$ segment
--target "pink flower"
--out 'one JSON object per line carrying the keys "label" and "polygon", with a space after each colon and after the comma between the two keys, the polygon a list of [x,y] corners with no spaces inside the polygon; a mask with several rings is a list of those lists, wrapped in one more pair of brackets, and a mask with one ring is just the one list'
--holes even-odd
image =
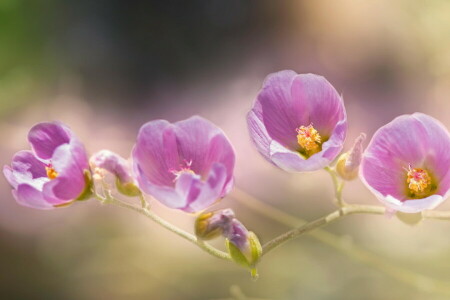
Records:
{"label": "pink flower", "polygon": [[450,183],[450,136],[446,128],[437,120],[427,115],[420,113],[398,117],[378,130],[373,137],[363,156],[360,175],[361,179],[380,201],[390,209],[407,213],[416,213],[428,209],[433,209],[446,199],[449,195]]}
{"label": "pink flower", "polygon": [[247,114],[247,121],[251,137],[259,152],[270,162],[287,171],[313,171],[323,168],[331,163],[341,151],[345,140],[347,129],[347,122],[345,109],[343,101],[331,84],[323,77],[312,74],[298,74],[293,71],[287,70],[271,74],[267,77],[251,111]]}
{"label": "pink flower", "polygon": [[142,126],[139,132],[136,144],[132,152],[133,162],[133,168],[141,190],[153,196],[162,203],[171,208],[176,208],[188,212],[194,212],[203,210],[227,194],[232,187],[235,158],[234,150],[223,132],[216,126],[203,118],[197,116],[172,124],[164,120],[157,120],[149,122]]}
{"label": "pink flower", "polygon": [[12,160],[11,166],[4,166],[3,172],[6,178],[13,188],[13,195],[19,204],[38,209],[49,209],[67,204],[81,197],[88,196],[90,191],[90,182],[86,173],[89,169],[87,156],[84,147],[74,135],[70,129],[63,124],[58,122],[40,123],[32,128],[27,136],[33,151],[26,150],[20,151],[15,154]]}

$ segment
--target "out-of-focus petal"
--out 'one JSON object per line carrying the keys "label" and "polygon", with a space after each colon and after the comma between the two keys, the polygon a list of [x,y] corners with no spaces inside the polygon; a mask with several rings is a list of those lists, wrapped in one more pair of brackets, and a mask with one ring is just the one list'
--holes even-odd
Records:
{"label": "out-of-focus petal", "polygon": [[44,198],[42,193],[35,188],[27,184],[20,184],[17,188],[17,190],[13,190],[12,193],[15,198],[19,204],[29,207],[37,209],[50,209],[54,208],[52,204],[48,203]]}
{"label": "out-of-focus petal", "polygon": [[133,182],[133,178],[131,176],[130,170],[129,166],[128,161],[119,155],[111,151],[107,150],[102,150],[91,156],[90,160],[93,165],[99,168],[104,169],[118,177],[121,182],[124,183]]}
{"label": "out-of-focus petal", "polygon": [[222,197],[231,190],[233,182],[233,172],[235,160],[234,150],[223,132],[217,126],[197,115],[186,120],[171,124],[166,121],[158,120],[147,123],[140,130],[137,141],[132,153],[133,159],[133,170],[141,190],[153,196],[158,200],[169,207],[189,212],[193,212],[204,209]]}
{"label": "out-of-focus petal", "polygon": [[177,143],[173,125],[164,120],[156,120],[147,123],[142,126],[138,135],[136,144],[133,149],[132,153],[133,157],[134,169],[139,168],[137,175],[144,174],[147,179],[154,184],[168,186],[173,186],[174,175],[170,170],[176,170],[180,164],[179,159]]}
{"label": "out-of-focus petal", "polygon": [[87,157],[81,157],[79,152],[80,150],[77,144],[64,144],[57,148],[52,157],[52,164],[58,174],[58,177],[45,184],[44,189],[44,195],[48,201],[54,204],[60,204],[65,201],[76,199],[84,191],[86,184],[84,176],[84,170],[80,169],[79,159],[87,160]]}
{"label": "out-of-focus petal", "polygon": [[37,178],[46,177],[45,165],[35,157],[31,151],[23,150],[15,154],[12,160],[11,166],[4,166],[4,174],[9,183],[15,188],[21,183],[30,182]]}
{"label": "out-of-focus petal", "polygon": [[43,123],[40,123],[32,127],[28,135],[28,139],[31,145],[33,150],[39,158],[47,160],[51,158],[56,148],[61,145],[69,142],[71,137],[71,133],[69,129],[64,125],[58,122],[47,122]]}

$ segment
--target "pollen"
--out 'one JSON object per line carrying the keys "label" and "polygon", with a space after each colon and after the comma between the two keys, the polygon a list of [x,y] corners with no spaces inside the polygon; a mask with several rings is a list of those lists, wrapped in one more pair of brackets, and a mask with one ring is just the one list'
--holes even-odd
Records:
{"label": "pollen", "polygon": [[409,191],[415,194],[419,194],[424,192],[428,190],[431,186],[432,180],[429,174],[426,170],[419,168],[411,168],[411,165],[407,170],[407,179],[406,181],[408,185]]}
{"label": "pollen", "polygon": [[45,166],[47,177],[52,180],[56,178],[58,175],[58,174],[51,164],[50,164],[46,166]]}
{"label": "pollen", "polygon": [[192,170],[191,171],[192,160],[190,161],[186,161],[185,159],[184,164],[185,165],[181,164],[180,167],[180,169],[178,170],[170,170],[171,173],[175,175],[174,182],[177,181],[180,176],[185,173],[193,174],[197,174]]}
{"label": "pollen", "polygon": [[320,135],[316,129],[314,128],[312,124],[311,124],[307,126],[300,126],[300,127],[296,129],[297,133],[297,140],[299,145],[303,148],[305,152],[311,155],[320,151],[320,147],[321,145],[322,139]]}

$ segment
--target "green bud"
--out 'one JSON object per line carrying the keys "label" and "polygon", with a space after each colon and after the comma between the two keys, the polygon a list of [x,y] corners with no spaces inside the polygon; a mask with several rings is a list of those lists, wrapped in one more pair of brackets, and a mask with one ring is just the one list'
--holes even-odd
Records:
{"label": "green bud", "polygon": [[234,212],[230,209],[225,209],[217,211],[213,212],[207,212],[200,214],[197,218],[195,222],[195,233],[198,238],[204,240],[210,240],[222,235],[224,231],[227,231],[230,225],[231,220],[234,219]]}
{"label": "green bud", "polygon": [[244,267],[252,269],[252,273],[256,276],[256,272],[255,267],[261,257],[262,253],[262,247],[256,235],[252,232],[248,232],[247,239],[246,243],[244,243],[238,246],[234,243],[228,239],[226,239],[226,245],[229,253],[232,259],[238,264]]}
{"label": "green bud", "polygon": [[116,177],[116,186],[118,191],[124,195],[132,197],[140,196],[141,192],[138,186],[133,183],[135,182],[128,182],[122,183],[119,177]]}
{"label": "green bud", "polygon": [[408,225],[413,226],[418,224],[423,220],[423,216],[421,212],[417,213],[406,213],[397,211],[396,214],[397,218],[404,223]]}

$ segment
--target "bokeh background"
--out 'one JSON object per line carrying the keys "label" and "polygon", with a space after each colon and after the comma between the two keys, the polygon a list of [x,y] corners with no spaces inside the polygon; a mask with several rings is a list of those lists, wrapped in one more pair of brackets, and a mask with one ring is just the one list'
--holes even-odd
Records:
{"label": "bokeh background", "polygon": [[[91,152],[107,148],[128,157],[139,127],[147,121],[160,118],[176,121],[199,113],[223,128],[237,151],[236,183],[237,187],[295,216],[311,220],[333,210],[331,182],[324,171],[308,174],[287,174],[264,161],[250,143],[246,128],[245,117],[266,74],[284,69],[292,69],[300,73],[315,73],[325,76],[344,97],[350,125],[346,149],[361,131],[370,137],[377,128],[401,114],[419,111],[432,115],[450,127],[450,2],[445,0],[413,1],[317,0],[313,1],[229,0],[158,1],[80,0],[1,0],[0,5],[0,164],[8,164],[15,151],[27,148],[26,133],[34,123],[47,120],[60,120],[70,125]],[[316,299],[449,299],[435,290],[435,280],[450,284],[450,223],[430,221],[411,227],[394,218],[375,216],[351,216],[325,229],[348,247],[363,247],[394,268],[402,268],[421,275],[413,276],[386,272],[355,257],[307,236],[291,242],[264,258],[259,267],[260,278],[254,283],[246,271],[230,263],[217,260],[142,217],[116,207],[103,206],[95,200],[77,203],[67,208],[50,211],[41,211],[20,207],[13,199],[5,179],[0,181],[0,298],[8,299],[248,299]],[[289,229],[248,208],[229,196],[216,207],[232,207],[244,224],[265,241]],[[179,226],[191,231],[194,217],[153,203],[155,211]],[[358,180],[345,187],[344,195],[349,202],[377,203]],[[439,209],[450,209],[449,202]],[[221,248],[223,240],[215,243]]]}

